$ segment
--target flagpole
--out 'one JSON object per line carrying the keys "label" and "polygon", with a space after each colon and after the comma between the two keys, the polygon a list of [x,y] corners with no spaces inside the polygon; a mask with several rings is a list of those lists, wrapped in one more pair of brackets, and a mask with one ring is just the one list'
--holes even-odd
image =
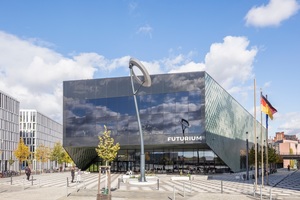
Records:
{"label": "flagpole", "polygon": [[[266,148],[267,146],[266,155],[266,171],[267,181],[267,185],[269,185],[269,169],[268,154],[269,147],[268,142],[268,116],[266,113]],[[266,97],[267,99],[267,94]]]}
{"label": "flagpole", "polygon": [[[260,123],[261,131],[261,182],[262,180],[261,184],[263,188],[264,186],[264,169],[263,154],[264,145],[263,138],[263,127],[262,123],[263,125],[262,120],[262,110],[261,112],[261,125]],[[260,89],[261,96],[262,98],[262,89]],[[261,108],[261,103],[260,106]]]}
{"label": "flagpole", "polygon": [[257,167],[258,169],[257,162],[257,140],[256,125],[256,81],[254,78],[254,116],[253,120],[254,134],[255,150],[255,189],[257,189]]}
{"label": "flagpole", "polygon": [[[269,150],[268,139],[268,118],[273,119],[273,113],[274,115],[277,111],[271,104],[267,99],[267,95],[265,98],[262,94],[261,99],[261,103],[262,113],[263,111],[266,115],[266,132],[267,146]],[[266,166],[267,170],[269,168],[268,157],[268,151],[267,149],[266,158],[267,156],[266,161]],[[269,177],[267,177],[268,184],[267,182],[268,185],[269,183]]]}

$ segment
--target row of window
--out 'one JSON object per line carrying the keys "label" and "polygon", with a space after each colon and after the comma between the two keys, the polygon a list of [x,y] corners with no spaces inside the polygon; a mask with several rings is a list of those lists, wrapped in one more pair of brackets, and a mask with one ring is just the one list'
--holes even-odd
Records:
{"label": "row of window", "polygon": [[9,131],[17,132],[19,128],[18,124],[11,121],[7,121],[7,120],[0,119],[0,129],[6,130]]}
{"label": "row of window", "polygon": [[18,142],[19,140],[19,134],[15,132],[6,131],[4,130],[0,130],[0,140],[4,139],[2,140],[7,141],[11,141]]}
{"label": "row of window", "polygon": [[8,153],[14,151],[17,147],[18,142],[3,140],[3,143],[2,140],[0,140],[0,150],[3,151],[3,159],[7,158],[9,159],[12,155]]}
{"label": "row of window", "polygon": [[4,109],[11,112],[12,113],[18,113],[19,111],[19,102],[13,98],[6,95],[1,92],[0,93],[0,108],[3,109]]}

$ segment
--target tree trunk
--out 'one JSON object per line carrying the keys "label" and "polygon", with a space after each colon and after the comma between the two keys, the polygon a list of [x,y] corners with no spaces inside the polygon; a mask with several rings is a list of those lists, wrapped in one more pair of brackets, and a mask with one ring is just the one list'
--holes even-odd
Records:
{"label": "tree trunk", "polygon": [[108,161],[105,161],[105,167],[106,165],[105,172],[106,176],[105,181],[105,190],[108,190],[108,175],[107,171]]}

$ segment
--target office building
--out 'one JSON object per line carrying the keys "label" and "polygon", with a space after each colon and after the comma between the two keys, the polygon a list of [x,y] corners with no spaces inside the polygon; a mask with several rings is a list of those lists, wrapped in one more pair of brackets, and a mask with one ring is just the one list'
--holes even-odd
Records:
{"label": "office building", "polygon": [[[24,144],[28,146],[30,151],[30,155],[28,159],[29,159],[32,165],[32,170],[50,169],[58,167],[57,161],[51,161],[49,160],[45,163],[41,163],[35,156],[35,152],[39,145],[43,145],[51,151],[56,143],[59,142],[62,144],[62,125],[59,123],[53,120],[47,116],[33,109],[20,109],[20,132],[19,136],[24,139]],[[22,163],[23,168],[29,163]]]}
{"label": "office building", "polygon": [[[0,148],[0,154],[1,158],[0,162],[1,172],[11,170],[18,171],[19,167],[18,162],[13,153],[16,148],[19,141],[19,108],[20,104],[19,101],[1,91],[0,92]],[[11,160],[11,165],[10,163]]]}

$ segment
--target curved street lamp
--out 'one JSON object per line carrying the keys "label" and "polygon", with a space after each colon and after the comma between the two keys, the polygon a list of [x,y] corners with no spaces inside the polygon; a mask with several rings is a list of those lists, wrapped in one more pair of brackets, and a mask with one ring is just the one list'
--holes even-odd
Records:
{"label": "curved street lamp", "polygon": [[[137,117],[139,130],[141,143],[141,147],[140,164],[140,182],[146,182],[145,175],[145,162],[144,145],[143,134],[140,119],[138,107],[136,97],[136,95],[141,86],[148,87],[152,86],[151,85],[151,79],[149,73],[139,60],[132,58],[131,57],[129,63],[131,82],[132,88]],[[138,67],[142,73],[144,77],[142,81],[139,77],[137,77],[133,70],[134,65],[135,66]],[[135,79],[138,83],[140,85],[138,89],[136,90],[135,91],[133,79]]]}

